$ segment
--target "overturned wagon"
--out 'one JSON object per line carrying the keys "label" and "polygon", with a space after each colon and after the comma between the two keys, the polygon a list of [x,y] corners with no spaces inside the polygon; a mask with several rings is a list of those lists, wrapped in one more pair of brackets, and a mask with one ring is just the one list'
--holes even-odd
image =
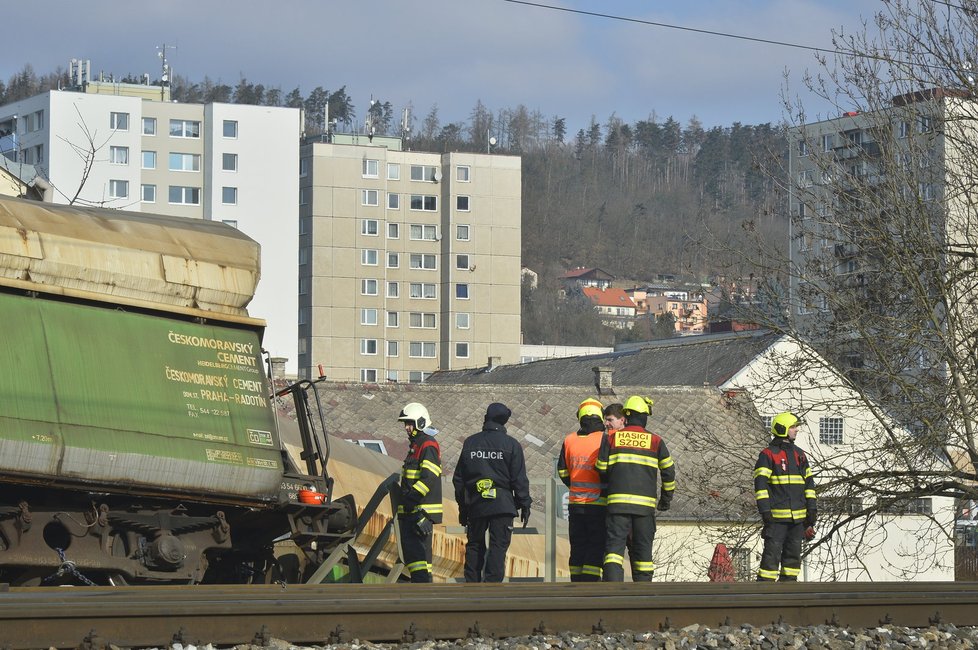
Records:
{"label": "overturned wagon", "polygon": [[[357,525],[353,497],[333,498],[327,467],[328,443],[317,414],[317,384],[305,380],[273,394],[260,347],[264,324],[246,313],[259,277],[259,245],[235,229],[215,222],[0,198],[0,310],[4,331],[0,349],[0,519],[0,581],[18,585],[70,583],[242,582],[280,578],[272,543],[291,539],[314,568],[350,539]],[[275,401],[291,400],[299,423],[302,468],[294,466],[280,438]]]}

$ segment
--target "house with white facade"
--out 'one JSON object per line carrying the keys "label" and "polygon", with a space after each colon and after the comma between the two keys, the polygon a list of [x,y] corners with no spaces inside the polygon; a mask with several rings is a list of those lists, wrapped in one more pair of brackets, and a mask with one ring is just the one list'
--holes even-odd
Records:
{"label": "house with white facade", "polygon": [[34,166],[51,182],[53,203],[106,207],[192,218],[218,220],[237,227],[262,245],[261,279],[249,312],[269,323],[262,346],[274,356],[288,358],[287,368],[294,372],[297,364],[298,262],[298,176],[301,111],[292,108],[227,104],[183,104],[144,98],[146,85],[113,84],[114,94],[74,91],[51,91],[0,107],[0,156]]}

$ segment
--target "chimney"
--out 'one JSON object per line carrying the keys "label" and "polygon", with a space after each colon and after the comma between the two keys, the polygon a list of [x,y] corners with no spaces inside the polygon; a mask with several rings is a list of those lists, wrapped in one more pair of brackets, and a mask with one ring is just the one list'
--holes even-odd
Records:
{"label": "chimney", "polygon": [[487,366],[485,371],[490,372],[496,368],[500,364],[501,358],[498,356],[489,356]]}
{"label": "chimney", "polygon": [[269,379],[282,379],[285,374],[285,366],[288,360],[286,357],[270,357],[271,373],[272,377]]}
{"label": "chimney", "polygon": [[608,394],[613,395],[615,394],[613,387],[612,376],[615,368],[608,366],[598,366],[591,368],[595,376],[595,386],[600,396]]}

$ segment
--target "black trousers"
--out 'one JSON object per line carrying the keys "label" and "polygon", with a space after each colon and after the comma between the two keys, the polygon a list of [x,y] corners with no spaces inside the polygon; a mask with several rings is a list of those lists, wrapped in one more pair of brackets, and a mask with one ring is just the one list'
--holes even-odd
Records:
{"label": "black trousers", "polygon": [[655,567],[652,561],[652,547],[656,529],[654,509],[647,514],[608,513],[606,519],[607,532],[603,570],[603,581],[620,582],[624,580],[624,552],[627,544],[632,571],[632,580],[636,582],[651,581]]}
{"label": "black trousers", "polygon": [[[466,582],[502,582],[504,577],[506,556],[511,540],[514,517],[509,514],[481,518],[470,518],[467,529],[467,539],[465,556],[464,577]],[[485,540],[488,532],[488,546]]]}
{"label": "black trousers", "polygon": [[398,522],[401,539],[401,546],[406,567],[410,573],[412,583],[432,583],[431,565],[432,553],[432,542],[431,535],[421,536],[416,527],[416,515],[411,515],[406,517],[399,517]]}
{"label": "black trousers", "polygon": [[805,525],[803,521],[795,522],[776,522],[765,525],[762,532],[764,544],[757,581],[797,581],[800,572],[801,562],[802,539],[804,535]]}
{"label": "black trousers", "polygon": [[601,580],[606,534],[606,508],[602,506],[586,506],[586,509],[570,509],[569,514],[569,540],[570,546],[569,563],[570,581],[575,582],[592,582]]}

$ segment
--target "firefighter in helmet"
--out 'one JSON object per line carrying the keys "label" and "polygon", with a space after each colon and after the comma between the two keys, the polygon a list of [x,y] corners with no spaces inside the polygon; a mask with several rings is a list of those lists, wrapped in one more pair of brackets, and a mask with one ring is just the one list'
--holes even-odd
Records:
{"label": "firefighter in helmet", "polygon": [[764,524],[762,534],[764,544],[757,581],[797,581],[801,565],[802,538],[813,537],[817,514],[815,486],[811,469],[805,452],[794,443],[802,419],[790,412],[784,412],[773,417],[771,426],[772,440],[760,453],[753,473],[756,504]]}
{"label": "firefighter in helmet", "polygon": [[601,580],[605,535],[605,505],[604,486],[597,471],[594,467],[605,431],[602,404],[596,398],[588,398],[580,404],[577,413],[580,428],[566,436],[558,460],[558,476],[569,489],[568,505],[570,554],[569,561],[570,578],[572,582],[592,582]]}
{"label": "firefighter in helmet", "polygon": [[[664,440],[658,435],[645,429],[653,401],[647,397],[631,396],[624,403],[625,426],[603,438],[595,466],[607,485],[607,533],[603,563],[603,581],[624,581],[624,553],[629,535],[632,539],[629,548],[633,581],[651,581],[655,567],[652,558],[652,546],[656,529],[655,518],[657,510],[664,511],[669,509],[675,488],[676,472],[675,466]],[[661,473],[661,493],[658,485]]]}
{"label": "firefighter in helmet", "polygon": [[400,488],[400,503],[397,509],[398,528],[400,536],[404,562],[411,576],[411,582],[431,582],[432,536],[433,524],[442,523],[443,507],[442,503],[440,447],[435,438],[424,431],[433,425],[427,410],[421,403],[408,403],[401,411],[397,420],[402,422],[409,441],[409,449],[402,468]]}

